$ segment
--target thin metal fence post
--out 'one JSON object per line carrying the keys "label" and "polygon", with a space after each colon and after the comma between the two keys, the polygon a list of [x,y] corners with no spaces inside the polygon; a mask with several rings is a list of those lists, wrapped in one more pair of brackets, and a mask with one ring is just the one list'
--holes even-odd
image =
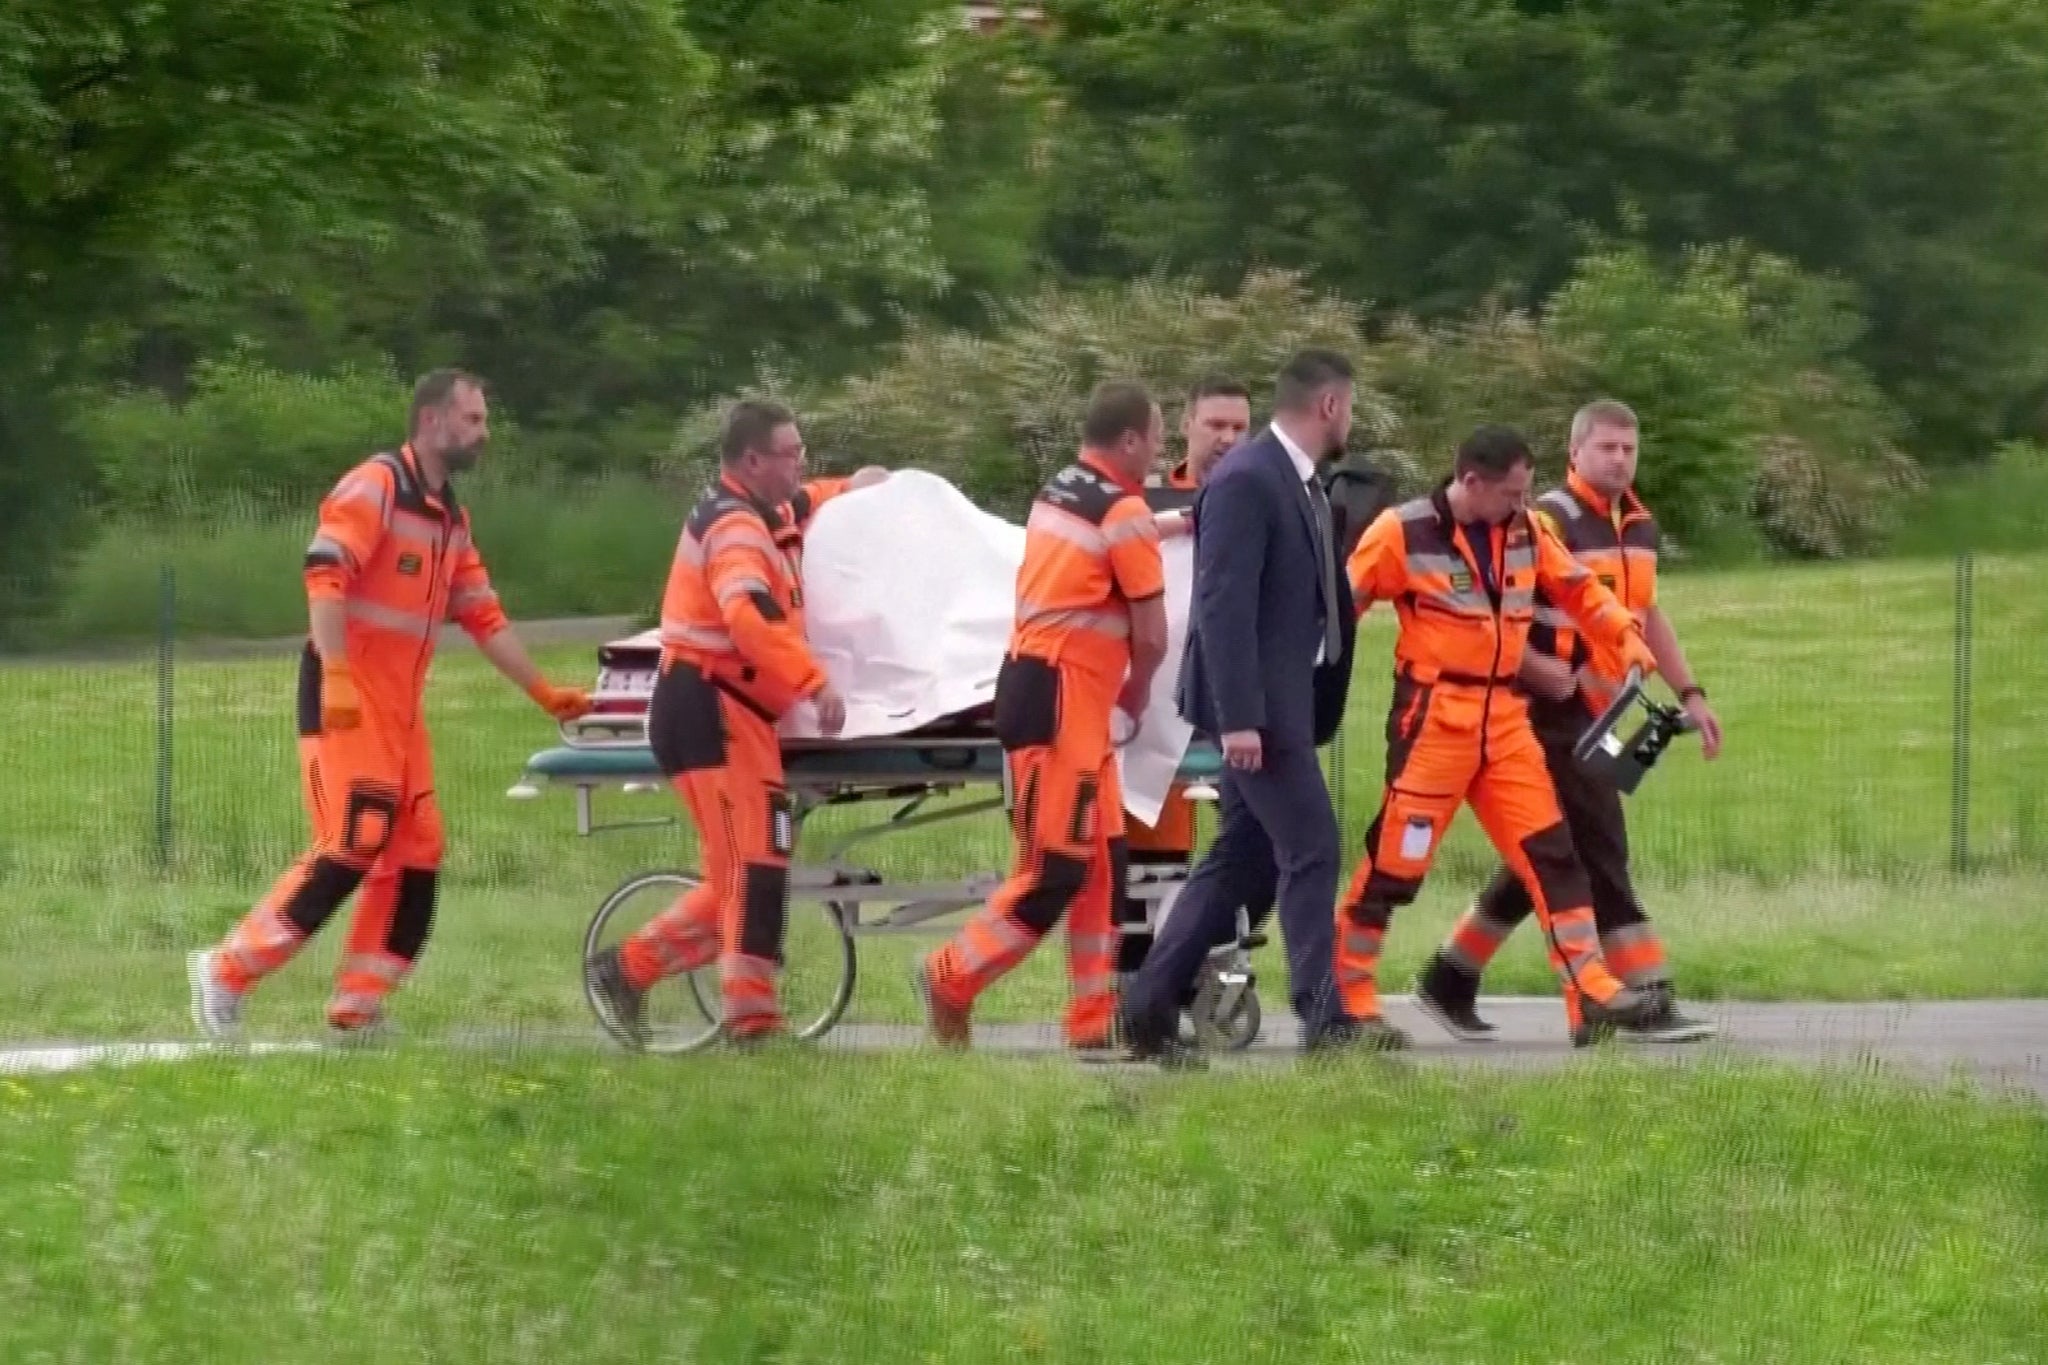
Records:
{"label": "thin metal fence post", "polygon": [[1967,871],[1969,865],[1970,783],[1974,592],[1974,557],[1967,549],[1959,554],[1955,564],[1954,661],[1952,716],[1951,871],[1959,876]]}
{"label": "thin metal fence post", "polygon": [[155,861],[159,872],[167,872],[171,864],[173,848],[172,792],[175,608],[175,582],[173,569],[167,564],[160,569],[159,633],[157,655],[157,706],[155,784]]}

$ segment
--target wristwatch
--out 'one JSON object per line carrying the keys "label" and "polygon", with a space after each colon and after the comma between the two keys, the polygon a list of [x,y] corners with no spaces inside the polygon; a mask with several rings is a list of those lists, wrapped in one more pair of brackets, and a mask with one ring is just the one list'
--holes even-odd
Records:
{"label": "wristwatch", "polygon": [[1678,697],[1682,704],[1696,696],[1703,700],[1707,698],[1706,690],[1695,682],[1679,690]]}

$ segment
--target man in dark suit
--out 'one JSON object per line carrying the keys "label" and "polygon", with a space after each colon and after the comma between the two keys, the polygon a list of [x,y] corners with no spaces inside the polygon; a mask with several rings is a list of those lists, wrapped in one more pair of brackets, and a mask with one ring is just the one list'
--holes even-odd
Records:
{"label": "man in dark suit", "polygon": [[1350,429],[1354,372],[1343,355],[1311,348],[1295,356],[1278,376],[1274,420],[1265,432],[1229,451],[1204,483],[1195,507],[1196,573],[1179,690],[1180,714],[1199,731],[1216,736],[1225,760],[1218,835],[1184,889],[1121,1005],[1122,1024],[1132,1057],[1182,1065],[1192,1061],[1176,1036],[1176,1013],[1212,944],[1229,934],[1236,910],[1277,879],[1278,912],[1288,955],[1290,993],[1307,1051],[1373,1041],[1371,1026],[1343,1016],[1333,978],[1334,915],[1340,856],[1337,822],[1315,748],[1335,728],[1331,700],[1342,698],[1348,678],[1353,604],[1336,556],[1335,529],[1316,463],[1341,453]]}

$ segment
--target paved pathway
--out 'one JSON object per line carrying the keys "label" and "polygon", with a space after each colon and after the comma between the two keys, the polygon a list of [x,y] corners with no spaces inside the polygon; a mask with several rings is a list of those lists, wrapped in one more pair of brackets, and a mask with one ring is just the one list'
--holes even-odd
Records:
{"label": "paved pathway", "polygon": [[[1926,1081],[1961,1073],[1991,1089],[2024,1091],[2048,1100],[2048,1001],[1986,1001],[1897,1004],[1691,1004],[1687,1008],[1716,1020],[1722,1035],[1711,1043],[1676,1046],[1630,1046],[1631,1054],[1671,1064],[1748,1055],[1807,1064],[1854,1065],[1871,1060]],[[1529,1068],[1559,1065],[1577,1055],[1564,1038],[1560,1007],[1554,998],[1492,998],[1482,1001],[1481,1013],[1500,1028],[1501,1038],[1488,1044],[1458,1044],[1416,1011],[1407,997],[1389,997],[1388,1016],[1411,1032],[1415,1045],[1405,1056],[1418,1062]],[[94,1065],[178,1059],[202,1050],[190,1040],[164,1042],[54,1043],[0,1050],[0,1075],[68,1071]],[[457,1033],[446,1039],[450,1045],[510,1050],[532,1047],[596,1047],[594,1026],[590,1032],[495,1029]],[[976,1030],[977,1047],[984,1051],[1024,1055],[1053,1053],[1061,1048],[1056,1024],[984,1024]],[[901,1025],[843,1023],[820,1041],[823,1047],[846,1050],[896,1050],[920,1045],[921,1030]],[[1243,1054],[1223,1054],[1218,1067],[1276,1063],[1291,1058],[1298,1037],[1292,1018],[1269,1018],[1259,1040]],[[316,1042],[254,1043],[257,1052],[315,1050]]]}

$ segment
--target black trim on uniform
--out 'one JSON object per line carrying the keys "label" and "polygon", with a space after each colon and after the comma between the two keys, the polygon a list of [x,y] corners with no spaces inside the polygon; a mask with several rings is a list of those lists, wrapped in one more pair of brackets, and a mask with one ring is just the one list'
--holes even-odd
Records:
{"label": "black trim on uniform", "polygon": [[297,721],[298,733],[301,738],[318,737],[322,732],[323,680],[321,661],[310,639],[303,647],[299,664],[297,683]]}
{"label": "black trim on uniform", "polygon": [[720,768],[727,762],[727,738],[717,690],[701,671],[686,663],[674,663],[660,673],[649,705],[646,728],[651,751],[663,776]]}
{"label": "black trim on uniform", "polygon": [[433,869],[404,868],[400,871],[396,905],[385,945],[389,952],[410,962],[418,957],[430,933],[436,909],[438,877]]}
{"label": "black trim on uniform", "polygon": [[786,922],[789,874],[786,866],[751,863],[745,866],[739,953],[780,963]]}
{"label": "black trim on uniform", "polygon": [[1127,490],[1078,460],[1063,469],[1041,488],[1037,500],[1075,515],[1092,524],[1100,525],[1119,501],[1130,495]]}
{"label": "black trim on uniform", "polygon": [[1040,851],[1039,870],[1029,890],[1020,897],[1013,913],[1016,919],[1040,937],[1050,932],[1083,888],[1087,873],[1087,861],[1050,851]]}
{"label": "black trim on uniform", "polygon": [[[387,846],[394,831],[400,804],[400,795],[396,788],[380,783],[352,783],[347,794],[341,845],[345,852],[367,858],[374,858]],[[361,828],[366,818],[373,815],[382,816],[382,833],[372,841],[365,837]]]}
{"label": "black trim on uniform", "polygon": [[308,938],[319,931],[348,897],[353,894],[366,874],[366,868],[353,866],[332,858],[322,856],[315,858],[305,878],[281,906],[281,913]]}
{"label": "black trim on uniform", "polygon": [[1006,656],[999,669],[993,704],[993,730],[1003,749],[1012,751],[1054,744],[1060,728],[1061,699],[1059,670],[1052,664],[1031,655]]}

